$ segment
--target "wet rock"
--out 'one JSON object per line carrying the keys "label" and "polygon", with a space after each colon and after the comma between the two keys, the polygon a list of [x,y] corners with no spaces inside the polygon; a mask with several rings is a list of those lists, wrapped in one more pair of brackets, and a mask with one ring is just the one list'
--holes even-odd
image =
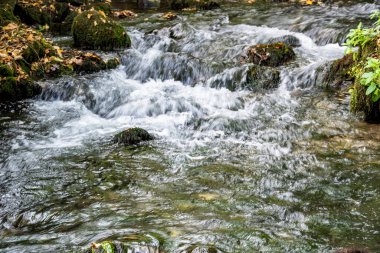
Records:
{"label": "wet rock", "polygon": [[283,65],[295,59],[295,54],[292,47],[288,46],[282,42],[277,43],[269,44],[260,44],[250,47],[247,52],[248,60],[250,62],[258,65],[275,67]]}
{"label": "wet rock", "polygon": [[107,69],[113,69],[117,67],[117,66],[121,64],[120,63],[119,59],[115,58],[111,58],[113,59],[109,59],[106,63]]}
{"label": "wet rock", "polygon": [[111,20],[103,13],[98,11],[92,10],[94,11],[86,11],[82,13],[75,17],[72,28],[73,37],[75,46],[86,49],[116,50],[125,48],[130,46],[131,42],[129,37],[122,27]]}
{"label": "wet rock", "polygon": [[263,89],[265,90],[278,88],[280,81],[280,72],[274,68],[261,66],[257,65],[250,66],[247,72],[247,80],[245,88],[246,89],[254,91]]}
{"label": "wet rock", "polygon": [[125,253],[129,252],[150,253],[160,253],[160,241],[154,237],[150,235],[138,234],[131,234],[133,235],[128,235],[114,239],[115,238],[110,238],[106,240],[100,242],[92,243],[90,248],[84,252],[86,253]]}
{"label": "wet rock", "polygon": [[126,146],[135,145],[145,141],[149,141],[154,139],[154,137],[145,130],[140,128],[130,128],[118,134],[114,137],[114,142],[118,143],[119,144],[123,144]]}
{"label": "wet rock", "polygon": [[322,82],[325,87],[334,88],[338,88],[344,86],[348,86],[344,84],[351,83],[351,85],[354,79],[349,73],[350,70],[353,65],[353,58],[352,54],[348,54],[343,57],[343,58],[333,61],[329,67],[327,69],[326,73],[324,74]]}
{"label": "wet rock", "polygon": [[30,98],[37,95],[42,91],[41,87],[30,79],[26,78],[22,79],[16,79],[18,78],[11,76],[7,76],[9,77],[0,77],[0,101],[15,101],[27,98]]}
{"label": "wet rock", "polygon": [[190,34],[190,36],[194,32],[191,27],[186,24],[182,23],[178,23],[178,24],[174,26],[169,29],[170,35],[169,33],[170,38],[177,39],[182,39],[186,37],[186,36]]}
{"label": "wet rock", "polygon": [[278,43],[281,42],[287,45],[288,46],[293,47],[297,47],[301,46],[301,44],[300,40],[296,37],[292,35],[287,35],[283,36],[270,39],[267,43],[268,44]]}

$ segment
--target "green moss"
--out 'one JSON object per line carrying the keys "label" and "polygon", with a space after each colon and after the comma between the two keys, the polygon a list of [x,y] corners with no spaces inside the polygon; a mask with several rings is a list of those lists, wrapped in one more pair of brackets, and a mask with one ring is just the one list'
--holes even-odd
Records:
{"label": "green moss", "polygon": [[349,72],[352,77],[355,78],[354,84],[351,89],[350,108],[351,112],[358,113],[364,113],[364,117],[365,121],[375,123],[380,123],[380,105],[379,101],[375,102],[372,101],[371,96],[367,96],[366,93],[367,87],[360,84],[360,79],[361,75],[365,72],[364,67],[369,57],[376,57],[379,51],[375,38],[367,43],[364,47],[360,47],[351,67]]}
{"label": "green moss", "polygon": [[249,48],[247,53],[248,57],[248,61],[258,65],[276,67],[284,64],[290,61],[295,59],[295,53],[291,47],[281,42],[277,43],[269,44],[260,44]]}
{"label": "green moss", "polygon": [[14,101],[29,98],[34,96],[40,93],[41,91],[41,87],[37,84],[33,82],[29,79],[23,79],[19,80],[14,77],[6,77],[6,78],[0,80],[0,101]]}
{"label": "green moss", "polygon": [[342,58],[334,61],[327,72],[322,81],[323,85],[327,88],[331,87],[336,88],[341,86],[347,81],[353,81],[353,77],[350,74],[350,69],[352,68],[353,64],[353,55],[351,54],[347,54],[349,55],[346,55]]}
{"label": "green moss", "polygon": [[114,50],[129,47],[131,43],[130,39],[126,32],[124,31],[123,27],[117,24],[108,18],[103,16],[97,11],[85,11],[77,16],[74,20],[72,28],[73,37],[75,46],[86,49],[91,49]]}
{"label": "green moss", "polygon": [[10,77],[14,76],[14,72],[12,67],[6,64],[0,64],[0,77]]}
{"label": "green moss", "polygon": [[12,7],[8,4],[0,4],[0,26],[4,26],[8,24],[9,23],[14,22],[18,22],[18,19],[14,16]]}
{"label": "green moss", "polygon": [[51,44],[47,43],[43,38],[42,40],[38,41],[31,42],[26,49],[23,50],[22,55],[22,56],[25,60],[27,62],[30,64],[37,61],[46,56],[51,56],[55,55],[55,51]]}
{"label": "green moss", "polygon": [[380,102],[375,102],[377,103],[372,102],[371,97],[366,95],[365,93],[366,91],[366,87],[365,87],[357,82],[356,82],[351,90],[350,107],[351,111],[355,113],[359,113],[360,112],[364,113],[365,121],[369,122],[376,123],[380,122]]}
{"label": "green moss", "polygon": [[117,143],[127,145],[125,146],[139,144],[140,142],[152,140],[155,138],[146,131],[146,130],[139,128],[130,128],[120,133],[115,136],[114,141]]}

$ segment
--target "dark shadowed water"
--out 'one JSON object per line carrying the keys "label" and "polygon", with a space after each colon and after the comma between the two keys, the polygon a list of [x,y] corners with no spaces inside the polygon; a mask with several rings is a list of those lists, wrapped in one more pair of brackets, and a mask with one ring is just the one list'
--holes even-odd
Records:
{"label": "dark shadowed water", "polygon": [[[374,252],[380,251],[380,144],[379,126],[362,123],[359,117],[350,114],[348,92],[323,92],[321,76],[328,63],[343,56],[344,48],[338,45],[349,30],[380,6],[368,2],[344,6],[295,7],[288,5],[273,7],[231,6],[219,10],[180,15],[176,21],[165,21],[160,18],[161,13],[140,14],[139,18],[124,23],[132,39],[132,48],[120,53],[124,64],[116,69],[95,74],[43,82],[44,92],[40,98],[14,105],[14,109],[0,113],[0,252],[81,252],[94,242],[115,238],[131,242],[132,252],[206,252],[207,247],[219,252],[330,252],[341,247],[366,247]],[[277,90],[253,92],[244,89],[248,65],[240,62],[245,50],[251,45],[267,42],[271,38],[289,34],[299,38],[301,46],[295,49],[297,61],[281,68],[281,84]],[[144,127],[157,138],[147,145],[127,148],[113,144],[112,137],[124,128]],[[227,89],[232,85],[239,88],[233,92]]]}

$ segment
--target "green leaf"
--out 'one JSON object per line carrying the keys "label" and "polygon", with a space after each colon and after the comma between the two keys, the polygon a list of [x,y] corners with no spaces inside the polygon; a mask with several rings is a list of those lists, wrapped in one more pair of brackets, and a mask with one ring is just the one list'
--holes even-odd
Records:
{"label": "green leaf", "polygon": [[[379,91],[377,95],[373,94],[372,96],[372,100],[373,102],[377,102],[380,98],[380,94]],[[379,89],[375,90],[378,91],[378,90]]]}
{"label": "green leaf", "polygon": [[372,83],[367,89],[366,91],[366,95],[368,95],[372,93],[372,92],[376,90],[374,89],[377,89],[377,85],[374,83]]}

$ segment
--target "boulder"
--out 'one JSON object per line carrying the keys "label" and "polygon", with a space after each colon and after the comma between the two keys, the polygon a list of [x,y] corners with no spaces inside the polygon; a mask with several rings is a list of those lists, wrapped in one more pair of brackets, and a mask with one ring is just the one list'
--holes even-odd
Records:
{"label": "boulder", "polygon": [[33,5],[33,3],[23,2],[18,2],[15,6],[14,10],[14,14],[20,18],[22,22],[27,24],[29,25],[33,25],[37,24],[42,25],[50,24],[51,22],[51,11],[50,7],[39,5]]}
{"label": "boulder", "polygon": [[258,65],[274,67],[280,66],[285,64],[295,59],[295,53],[291,47],[282,42],[270,44],[260,44],[253,46],[249,47],[247,53],[248,58],[248,62],[253,63]]}
{"label": "boulder", "polygon": [[278,88],[280,81],[280,73],[281,72],[276,69],[270,67],[266,67],[257,65],[252,65],[254,66],[250,66],[247,72],[247,79],[245,89],[252,90],[250,91],[265,90]]}
{"label": "boulder", "polygon": [[[30,98],[37,95],[42,91],[41,87],[30,79],[26,78],[20,79],[13,76],[8,76],[6,77],[0,77],[0,101],[16,101],[22,99]],[[9,75],[10,73],[6,74]]]}
{"label": "boulder", "polygon": [[141,128],[130,128],[118,134],[114,137],[114,142],[125,145],[126,146],[135,145],[145,141],[149,141],[154,139],[154,137],[145,130]]}
{"label": "boulder", "polygon": [[85,49],[117,50],[122,49],[131,45],[130,38],[124,30],[124,28],[108,18],[104,13],[94,10],[90,10],[82,13],[75,17],[73,22],[72,29],[73,37],[75,46]]}

